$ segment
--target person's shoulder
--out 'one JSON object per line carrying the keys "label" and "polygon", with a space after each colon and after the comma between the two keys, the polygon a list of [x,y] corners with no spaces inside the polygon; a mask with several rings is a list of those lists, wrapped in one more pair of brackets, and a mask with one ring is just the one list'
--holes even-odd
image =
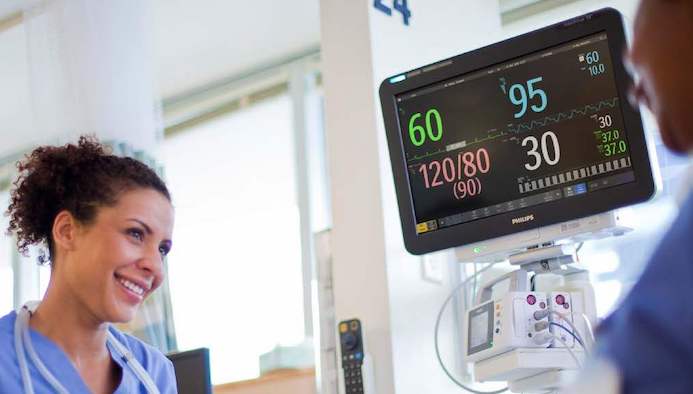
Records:
{"label": "person's shoulder", "polygon": [[693,218],[693,191],[691,191],[686,199],[681,206],[681,208],[679,212],[681,216],[682,216],[687,219],[689,219],[687,221],[689,225],[693,225],[693,224],[690,219]]}
{"label": "person's shoulder", "polygon": [[16,387],[16,383],[21,382],[20,374],[17,363],[14,347],[14,324],[16,320],[16,313],[12,311],[0,318],[0,349],[3,349],[0,352],[0,393],[13,392]]}
{"label": "person's shoulder", "polygon": [[7,314],[1,317],[0,318],[0,336],[11,335],[14,329],[14,324],[16,320],[16,311],[12,311]]}
{"label": "person's shoulder", "polygon": [[693,243],[689,242],[693,233],[693,193],[690,193],[686,200],[680,205],[677,216],[663,240],[662,244],[667,247],[674,246],[678,249],[688,248],[689,251],[693,247]]}
{"label": "person's shoulder", "polygon": [[172,369],[172,363],[160,350],[146,343],[132,335],[123,332],[112,326],[111,325],[110,331],[117,340],[132,352],[135,358],[141,363],[143,367],[151,373],[153,369],[161,369],[164,371],[168,370],[169,365]]}
{"label": "person's shoulder", "polygon": [[14,323],[17,319],[17,314],[15,311],[11,311],[11,312],[0,318],[0,347],[4,347],[8,341],[12,342],[13,338],[14,328]]}

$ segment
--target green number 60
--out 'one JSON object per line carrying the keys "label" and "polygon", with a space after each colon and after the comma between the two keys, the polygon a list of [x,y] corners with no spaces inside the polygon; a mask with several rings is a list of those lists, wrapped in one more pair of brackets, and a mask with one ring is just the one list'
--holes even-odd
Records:
{"label": "green number 60", "polygon": [[[412,143],[418,147],[424,144],[426,140],[426,135],[432,141],[437,141],[442,138],[443,130],[442,119],[440,113],[435,109],[431,109],[426,112],[425,119],[425,128],[415,122],[422,117],[422,113],[416,113],[411,116],[409,123],[409,135]],[[432,122],[435,119],[436,130],[434,131]]]}

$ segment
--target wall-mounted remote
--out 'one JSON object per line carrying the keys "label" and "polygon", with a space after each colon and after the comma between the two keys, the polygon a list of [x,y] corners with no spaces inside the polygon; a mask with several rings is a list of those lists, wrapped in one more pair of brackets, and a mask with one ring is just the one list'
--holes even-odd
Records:
{"label": "wall-mounted remote", "polygon": [[340,322],[338,326],[340,340],[342,365],[344,376],[344,385],[346,394],[364,394],[364,378],[362,372],[362,368],[365,356],[361,323],[357,318]]}

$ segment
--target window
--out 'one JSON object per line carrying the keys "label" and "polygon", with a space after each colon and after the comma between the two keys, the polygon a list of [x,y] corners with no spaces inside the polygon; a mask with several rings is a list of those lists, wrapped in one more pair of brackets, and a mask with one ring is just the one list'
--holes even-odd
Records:
{"label": "window", "polygon": [[258,377],[259,373],[259,355],[269,351],[278,343],[295,344],[304,339],[303,298],[299,213],[296,198],[296,178],[293,153],[292,102],[288,94],[281,94],[205,122],[167,138],[162,144],[161,157],[176,212],[176,220],[173,239],[174,246],[168,262],[174,319],[178,345],[181,350],[209,346],[213,384]]}

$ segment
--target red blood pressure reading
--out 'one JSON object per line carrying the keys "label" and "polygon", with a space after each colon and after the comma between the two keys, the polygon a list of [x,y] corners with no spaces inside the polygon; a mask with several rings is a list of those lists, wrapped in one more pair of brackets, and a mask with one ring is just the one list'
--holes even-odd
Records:
{"label": "red blood pressure reading", "polygon": [[491,159],[488,152],[485,148],[481,148],[475,151],[469,151],[461,152],[454,156],[449,156],[439,160],[434,160],[426,164],[422,164],[417,171],[422,174],[426,189],[434,188],[446,185],[453,185],[452,191],[455,199],[459,200],[469,197],[481,194],[482,190],[482,184],[477,175],[488,173],[491,169]]}

